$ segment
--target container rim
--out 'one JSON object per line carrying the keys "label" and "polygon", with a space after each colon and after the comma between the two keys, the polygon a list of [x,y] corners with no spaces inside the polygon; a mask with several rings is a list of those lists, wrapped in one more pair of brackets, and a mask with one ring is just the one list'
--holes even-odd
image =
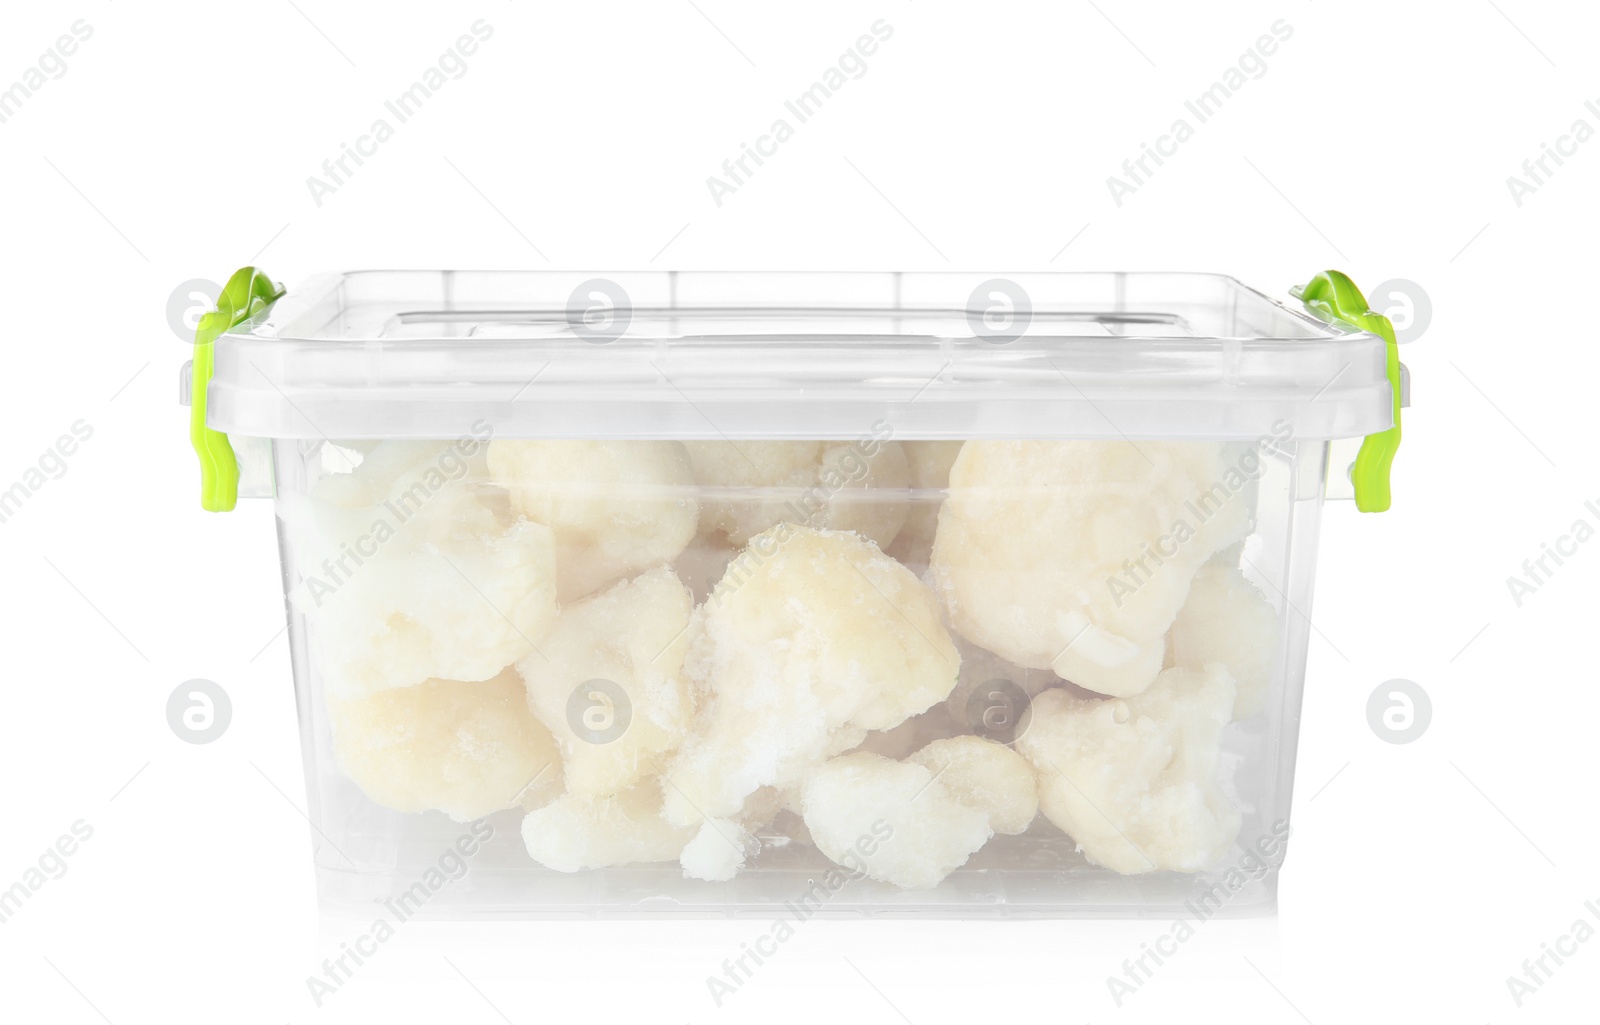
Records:
{"label": "container rim", "polygon": [[781,271],[358,270],[316,275],[217,339],[205,421],[218,432],[268,438],[448,438],[484,420],[502,437],[629,438],[844,438],[861,436],[882,422],[902,438],[1255,438],[1288,424],[1295,438],[1330,439],[1371,434],[1394,422],[1383,338],[1276,300],[1228,275],[1196,271],[901,272]]}

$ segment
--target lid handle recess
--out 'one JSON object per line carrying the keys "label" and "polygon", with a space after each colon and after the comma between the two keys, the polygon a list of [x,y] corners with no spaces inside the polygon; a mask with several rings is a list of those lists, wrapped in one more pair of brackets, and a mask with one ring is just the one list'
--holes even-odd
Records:
{"label": "lid handle recess", "polygon": [[1365,437],[1351,470],[1355,501],[1359,512],[1380,512],[1388,510],[1391,504],[1390,477],[1392,463],[1401,441],[1401,411],[1404,389],[1397,343],[1392,325],[1387,317],[1370,309],[1362,293],[1348,276],[1336,269],[1318,273],[1307,285],[1291,288],[1291,294],[1302,301],[1306,307],[1328,319],[1341,321],[1382,338],[1386,344],[1386,372],[1393,394],[1393,425],[1388,429]]}
{"label": "lid handle recess", "polygon": [[200,462],[202,507],[208,511],[230,511],[236,506],[240,472],[235,454],[226,434],[211,429],[206,422],[208,384],[214,373],[214,341],[224,333],[270,308],[286,292],[282,286],[273,282],[255,267],[247,266],[235,271],[220,292],[216,309],[201,315],[196,333],[191,382],[190,440]]}

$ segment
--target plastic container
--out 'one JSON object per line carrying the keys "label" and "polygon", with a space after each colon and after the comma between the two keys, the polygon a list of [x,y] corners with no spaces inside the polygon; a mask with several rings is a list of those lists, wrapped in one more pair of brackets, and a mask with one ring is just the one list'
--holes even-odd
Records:
{"label": "plastic container", "polygon": [[322,276],[285,291],[248,267],[233,278],[196,341],[193,425],[209,509],[231,509],[235,492],[275,499],[319,890],[325,908],[429,915],[926,913],[945,915],[1215,914],[1270,910],[1286,844],[1320,513],[1329,486],[1347,483],[1333,443],[1366,437],[1350,479],[1363,509],[1386,509],[1403,383],[1391,332],[1342,274],[1318,275],[1290,308],[1223,276],[1195,274],[594,274],[382,271]]}

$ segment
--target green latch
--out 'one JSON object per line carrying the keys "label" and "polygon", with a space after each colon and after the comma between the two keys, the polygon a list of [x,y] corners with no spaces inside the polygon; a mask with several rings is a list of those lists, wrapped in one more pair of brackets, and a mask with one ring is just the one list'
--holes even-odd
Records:
{"label": "green latch", "polygon": [[221,291],[216,309],[205,314],[199,319],[192,365],[190,433],[192,445],[199,457],[202,483],[202,507],[208,511],[231,511],[236,505],[239,479],[238,463],[227,435],[206,426],[207,386],[214,373],[214,343],[221,335],[266,310],[286,291],[253,267],[247,267],[235,271]]}
{"label": "green latch", "polygon": [[1388,318],[1369,309],[1366,299],[1350,278],[1342,272],[1332,270],[1317,274],[1306,286],[1291,289],[1291,293],[1308,307],[1330,319],[1342,321],[1382,338],[1386,344],[1386,373],[1393,392],[1393,427],[1365,437],[1351,471],[1356,507],[1363,512],[1380,512],[1388,510],[1391,504],[1390,479],[1391,466],[1401,440],[1402,379],[1397,343],[1393,328]]}

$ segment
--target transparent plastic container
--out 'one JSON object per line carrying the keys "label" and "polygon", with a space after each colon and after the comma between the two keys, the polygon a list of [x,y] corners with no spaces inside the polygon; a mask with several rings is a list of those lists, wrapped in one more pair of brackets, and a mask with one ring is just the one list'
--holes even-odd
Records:
{"label": "transparent plastic container", "polygon": [[276,502],[319,893],[325,907],[368,913],[380,901],[398,916],[897,913],[961,916],[1234,914],[1270,910],[1286,845],[1317,543],[1333,443],[1389,430],[1399,410],[1392,346],[1314,303],[1292,309],[1223,276],[1191,274],[617,274],[380,271],[321,276],[243,312],[214,345],[214,377],[199,380],[200,420],[232,441],[246,493]]}

